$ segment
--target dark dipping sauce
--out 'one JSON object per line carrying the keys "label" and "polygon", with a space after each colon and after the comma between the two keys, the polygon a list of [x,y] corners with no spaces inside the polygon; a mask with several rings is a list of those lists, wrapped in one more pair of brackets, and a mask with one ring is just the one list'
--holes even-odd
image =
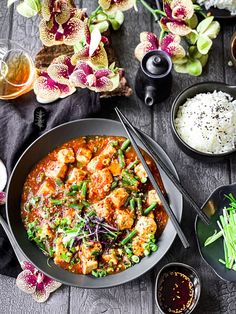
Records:
{"label": "dark dipping sauce", "polygon": [[188,276],[181,272],[177,271],[169,271],[161,275],[158,291],[158,297],[162,310],[166,313],[183,313],[190,308],[192,304],[194,295],[194,289],[193,284],[191,280]]}

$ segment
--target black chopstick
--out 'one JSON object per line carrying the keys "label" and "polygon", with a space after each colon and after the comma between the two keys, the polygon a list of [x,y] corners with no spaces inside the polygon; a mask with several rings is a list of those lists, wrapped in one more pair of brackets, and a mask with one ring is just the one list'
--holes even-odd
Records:
{"label": "black chopstick", "polygon": [[207,216],[200,208],[193,199],[184,188],[181,184],[167,167],[161,159],[148,143],[145,141],[140,131],[132,125],[130,121],[119,111],[119,112],[122,117],[125,124],[129,126],[129,127],[134,133],[146,148],[150,155],[154,160],[161,168],[176,187],[193,208],[196,212],[201,220],[205,223],[209,225],[210,223],[209,219]]}
{"label": "black chopstick", "polygon": [[129,138],[134,149],[144,168],[151,182],[159,197],[161,202],[167,213],[184,247],[185,248],[191,247],[181,228],[173,212],[161,191],[160,188],[151,172],[135,140],[125,124],[122,116],[123,116],[119,109],[116,106],[115,110],[127,134],[128,138]]}

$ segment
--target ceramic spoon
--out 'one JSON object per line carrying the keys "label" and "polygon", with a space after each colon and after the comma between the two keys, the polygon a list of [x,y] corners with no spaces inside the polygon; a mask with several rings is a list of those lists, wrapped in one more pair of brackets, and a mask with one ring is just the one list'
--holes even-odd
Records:
{"label": "ceramic spoon", "polygon": [[[20,264],[26,259],[17,246],[16,242],[13,237],[9,228],[9,227],[2,216],[0,214],[0,223],[2,226],[11,244],[15,254]],[[0,193],[5,193],[3,192],[2,192],[6,185],[7,181],[7,173],[6,168],[2,161],[0,159]]]}

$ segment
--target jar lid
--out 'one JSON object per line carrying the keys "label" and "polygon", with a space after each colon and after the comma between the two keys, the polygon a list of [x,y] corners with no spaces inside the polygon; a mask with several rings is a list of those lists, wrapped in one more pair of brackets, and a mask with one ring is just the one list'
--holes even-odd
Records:
{"label": "jar lid", "polygon": [[159,76],[164,74],[168,71],[169,67],[169,63],[168,61],[163,54],[159,53],[159,51],[156,51],[155,54],[152,55],[147,59],[145,65],[144,63],[144,67],[150,74]]}

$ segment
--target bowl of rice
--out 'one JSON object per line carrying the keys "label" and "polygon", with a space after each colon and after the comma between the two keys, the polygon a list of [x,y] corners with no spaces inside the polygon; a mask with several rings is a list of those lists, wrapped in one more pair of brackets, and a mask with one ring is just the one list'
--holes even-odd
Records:
{"label": "bowl of rice", "polygon": [[174,138],[179,147],[186,153],[191,156],[197,158],[205,158],[210,160],[223,159],[236,151],[236,86],[232,86],[218,82],[208,82],[196,84],[186,89],[177,96],[172,106],[171,113],[171,127]]}

